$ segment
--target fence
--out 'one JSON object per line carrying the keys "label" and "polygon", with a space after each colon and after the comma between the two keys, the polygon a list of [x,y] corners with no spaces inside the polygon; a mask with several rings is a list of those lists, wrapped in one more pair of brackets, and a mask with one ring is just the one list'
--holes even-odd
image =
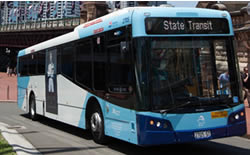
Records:
{"label": "fence", "polygon": [[45,30],[49,29],[72,28],[78,26],[80,23],[80,18],[78,17],[74,17],[76,18],[68,18],[52,20],[44,20],[28,22],[12,24],[0,25],[0,32],[4,32],[23,31],[40,30],[47,29]]}

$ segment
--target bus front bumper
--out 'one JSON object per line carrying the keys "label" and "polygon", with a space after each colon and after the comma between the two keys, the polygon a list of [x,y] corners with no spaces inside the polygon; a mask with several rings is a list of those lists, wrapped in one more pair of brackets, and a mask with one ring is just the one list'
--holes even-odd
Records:
{"label": "bus front bumper", "polygon": [[199,141],[203,140],[207,140],[225,137],[236,136],[241,136],[245,134],[246,132],[246,120],[225,126],[221,127],[204,129],[198,130],[192,130],[174,131],[171,127],[168,129],[163,129],[157,130],[148,128],[147,127],[145,131],[145,126],[140,129],[140,126],[138,129],[138,145],[144,146],[159,145],[166,144],[181,143]]}

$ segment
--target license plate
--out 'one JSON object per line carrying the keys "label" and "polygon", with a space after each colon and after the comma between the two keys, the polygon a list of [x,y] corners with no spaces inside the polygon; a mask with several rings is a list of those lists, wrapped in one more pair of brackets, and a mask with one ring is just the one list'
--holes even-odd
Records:
{"label": "license plate", "polygon": [[226,111],[217,111],[215,112],[211,112],[211,118],[214,119],[219,118],[223,118],[228,117],[228,112]]}
{"label": "license plate", "polygon": [[211,132],[209,129],[208,131],[204,131],[194,132],[194,138],[197,139],[203,139],[211,137]]}

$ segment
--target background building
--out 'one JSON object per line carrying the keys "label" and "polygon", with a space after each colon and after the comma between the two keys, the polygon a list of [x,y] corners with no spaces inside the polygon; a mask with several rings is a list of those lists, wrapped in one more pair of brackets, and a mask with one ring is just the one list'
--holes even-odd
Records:
{"label": "background building", "polygon": [[1,24],[11,24],[20,23],[39,20],[48,20],[65,18],[76,17],[80,17],[80,8],[81,2],[77,1],[8,1],[4,2],[1,2],[0,8],[1,12],[0,14],[1,20],[0,19]]}
{"label": "background building", "polygon": [[142,3],[146,5],[147,6],[159,6],[165,4],[167,4],[167,1],[107,1],[107,5],[108,4],[110,9],[113,11],[115,9],[122,9],[128,7],[133,7],[141,5],[140,3]]}
{"label": "background building", "polygon": [[243,67],[248,66],[248,67],[250,71],[250,10],[249,12],[246,10],[250,9],[250,2],[244,1],[218,1],[220,2],[214,1],[200,1],[197,5],[197,7],[201,8],[205,8],[221,10],[225,10],[229,12],[231,16],[234,29],[235,36],[234,38],[236,46],[236,48],[235,48],[238,58],[241,71],[243,71]]}

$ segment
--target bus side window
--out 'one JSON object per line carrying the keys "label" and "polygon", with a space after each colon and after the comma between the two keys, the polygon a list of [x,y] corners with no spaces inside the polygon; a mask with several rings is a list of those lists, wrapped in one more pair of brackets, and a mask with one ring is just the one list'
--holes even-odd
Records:
{"label": "bus side window", "polygon": [[28,70],[29,65],[27,64],[29,64],[29,60],[27,56],[23,56],[19,58],[19,72],[20,76],[27,76],[29,72],[28,73],[29,68]]}
{"label": "bus side window", "polygon": [[29,74],[30,76],[38,74],[37,73],[36,71],[38,70],[36,70],[37,62],[37,54],[30,54],[29,57]]}
{"label": "bus side window", "polygon": [[133,70],[131,66],[131,57],[129,47],[128,37],[131,32],[125,27],[121,27],[123,28],[116,29],[109,32],[108,31],[107,38],[107,43],[108,63],[108,71],[107,69],[108,77],[108,88],[109,92],[114,93],[118,93],[127,94],[132,92]]}
{"label": "bus side window", "polygon": [[94,69],[94,89],[96,90],[100,90],[105,91],[106,85],[106,61],[107,63],[106,57],[104,45],[104,37],[102,36],[98,36],[100,37],[93,38],[93,51]]}
{"label": "bus side window", "polygon": [[66,45],[68,46],[64,46],[63,51],[61,54],[61,68],[62,74],[63,74],[70,79],[73,80],[73,54],[74,50],[73,45]]}
{"label": "bus side window", "polygon": [[118,44],[113,46],[112,46],[107,49],[108,50],[109,58],[109,68],[108,72],[109,78],[109,89],[111,92],[120,93],[129,93],[129,86],[131,85],[132,81],[132,76],[131,62],[129,54],[129,52],[122,52],[120,44]]}
{"label": "bus side window", "polygon": [[88,40],[84,40],[80,42],[79,42],[76,47],[75,61],[76,75],[76,82],[83,86],[91,89],[92,87],[92,61],[91,46],[91,42]]}
{"label": "bus side window", "polygon": [[57,74],[61,74],[61,65],[62,67],[61,59],[62,55],[61,57],[61,52],[60,48],[61,47],[57,48]]}
{"label": "bus side window", "polygon": [[37,55],[37,69],[38,75],[42,75],[45,74],[45,51],[40,51],[42,52],[38,52]]}

